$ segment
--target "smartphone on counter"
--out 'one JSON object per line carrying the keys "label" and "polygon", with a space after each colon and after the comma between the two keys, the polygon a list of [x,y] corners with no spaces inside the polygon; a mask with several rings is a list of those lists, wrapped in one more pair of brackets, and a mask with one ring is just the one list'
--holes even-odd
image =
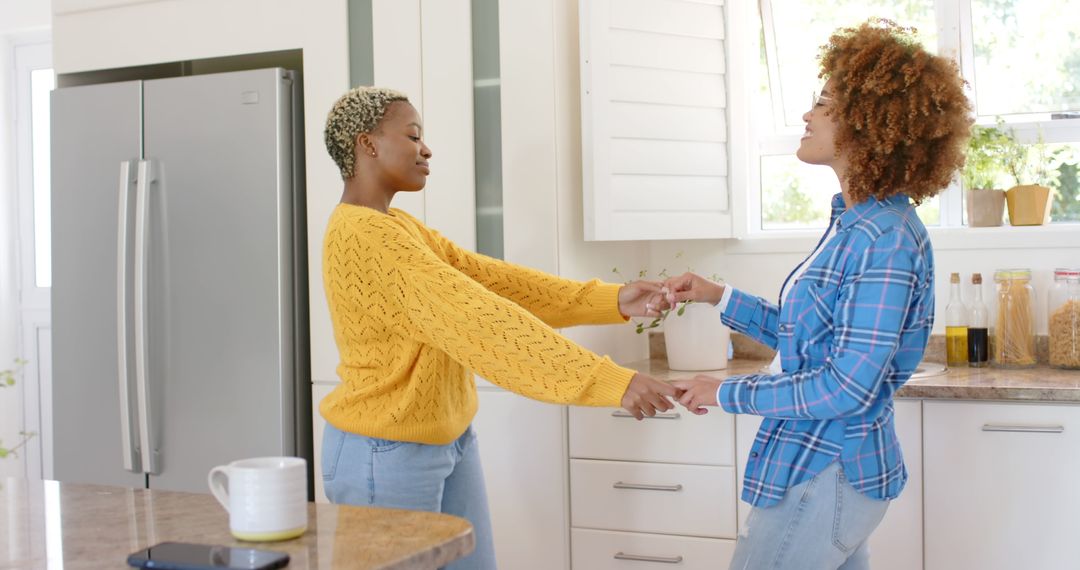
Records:
{"label": "smartphone on counter", "polygon": [[289,563],[289,554],[281,552],[249,548],[213,545],[172,542],[164,542],[128,555],[127,562],[132,567],[162,570],[219,570],[223,569],[248,570],[266,570],[284,567]]}

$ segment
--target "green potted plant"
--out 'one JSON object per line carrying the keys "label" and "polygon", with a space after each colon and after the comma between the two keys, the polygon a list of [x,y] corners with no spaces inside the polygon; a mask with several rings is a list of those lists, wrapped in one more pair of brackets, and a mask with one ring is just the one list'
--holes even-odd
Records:
{"label": "green potted plant", "polygon": [[[13,387],[16,383],[16,377],[20,375],[27,361],[20,358],[15,358],[15,367],[10,369],[0,370],[0,388]],[[17,451],[27,443],[35,434],[34,432],[19,431],[19,435],[22,439],[12,447],[5,447],[0,439],[0,460],[10,456],[17,456]]]}
{"label": "green potted plant", "polygon": [[[972,134],[969,140],[965,164],[961,174],[965,192],[965,204],[969,226],[976,227],[1001,226],[1005,204],[1005,191],[998,186],[998,180],[1006,174],[1003,164],[1005,154],[1014,144],[1012,133],[997,127],[974,125],[971,130]],[[1003,126],[1003,122],[999,119],[998,127]]]}
{"label": "green potted plant", "polygon": [[[1048,164],[1041,132],[1038,141],[1032,145],[1024,145],[1017,140],[1011,131],[1003,157],[1003,163],[1017,185],[1006,191],[1006,201],[1008,208],[1010,224],[1014,226],[1031,225],[1042,225],[1049,222],[1052,203],[1050,187],[1043,183],[1047,180]],[[1032,151],[1035,155],[1032,161]]]}
{"label": "green potted plant", "polygon": [[[640,334],[663,324],[668,367],[672,370],[687,371],[719,370],[727,368],[728,350],[730,343],[730,329],[722,323],[714,308],[708,304],[694,303],[688,301],[666,311],[649,322],[636,322],[636,332]],[[637,279],[648,279],[650,275],[648,269],[637,272]],[[670,277],[666,269],[662,269],[657,275],[657,279],[666,279]],[[611,271],[622,280],[624,280],[617,267]],[[716,274],[709,277],[713,281],[722,281]],[[676,259],[681,258],[684,254],[680,252],[675,255]],[[692,272],[693,268],[688,267],[685,271]]]}

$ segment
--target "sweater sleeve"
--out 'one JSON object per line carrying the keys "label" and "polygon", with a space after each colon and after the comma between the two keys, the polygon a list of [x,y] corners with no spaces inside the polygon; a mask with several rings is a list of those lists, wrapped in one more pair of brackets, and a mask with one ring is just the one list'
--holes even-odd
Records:
{"label": "sweater sleeve", "polygon": [[629,320],[619,312],[618,295],[621,285],[605,283],[599,280],[579,281],[562,278],[542,271],[493,258],[464,249],[410,216],[413,223],[425,233],[430,245],[438,256],[448,264],[492,292],[521,306],[550,326],[557,328],[587,324],[621,324]]}
{"label": "sweater sleeve", "polygon": [[551,403],[618,407],[634,372],[616,365],[608,357],[601,357],[563,337],[519,305],[501,297],[441,259],[428,247],[393,223],[380,223],[369,228],[364,238],[374,240],[367,249],[375,258],[371,261],[380,268],[380,298],[393,305],[386,312],[400,312],[399,324],[405,335],[437,349],[495,384],[530,398]]}

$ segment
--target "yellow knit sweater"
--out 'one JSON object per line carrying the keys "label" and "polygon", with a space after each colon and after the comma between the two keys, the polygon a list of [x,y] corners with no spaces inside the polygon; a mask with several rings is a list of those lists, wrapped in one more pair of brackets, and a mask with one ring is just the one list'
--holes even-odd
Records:
{"label": "yellow knit sweater", "polygon": [[323,279],[341,360],[338,370],[342,383],[319,404],[322,416],[338,429],[377,438],[446,445],[464,433],[478,409],[472,370],[499,386],[545,402],[618,407],[633,372],[587,350],[557,334],[551,327],[625,322],[618,310],[618,285],[567,280],[464,250],[401,210],[391,209],[387,215],[370,208],[341,204],[332,213],[323,244]]}

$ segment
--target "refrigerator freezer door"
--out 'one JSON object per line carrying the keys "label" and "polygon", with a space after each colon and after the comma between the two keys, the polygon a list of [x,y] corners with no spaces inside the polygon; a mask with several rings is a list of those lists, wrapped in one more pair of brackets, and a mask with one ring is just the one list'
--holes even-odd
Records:
{"label": "refrigerator freezer door", "polygon": [[159,471],[149,479],[151,488],[206,492],[206,473],[214,466],[245,457],[293,454],[295,448],[292,232],[292,187],[290,91],[282,70],[271,69],[154,80],[144,83],[144,151],[154,173],[149,192],[147,376],[151,397],[151,432]]}
{"label": "refrigerator freezer door", "polygon": [[134,168],[122,168],[140,156],[140,83],[126,82],[55,90],[52,96],[52,247],[53,433],[54,477],[61,481],[142,487],[146,476],[124,470],[125,460],[139,470],[136,451],[122,448],[125,441],[133,444],[139,439],[132,433],[122,433],[122,425],[132,430],[139,420],[131,408],[120,409],[125,387],[134,395],[133,378],[120,378],[120,369],[133,370],[132,351],[120,351],[119,334],[131,343],[130,327],[118,328],[118,314],[130,314],[130,278],[130,264],[130,256],[125,260],[117,241],[122,229],[130,237],[133,220],[122,218],[125,191],[133,196]]}

